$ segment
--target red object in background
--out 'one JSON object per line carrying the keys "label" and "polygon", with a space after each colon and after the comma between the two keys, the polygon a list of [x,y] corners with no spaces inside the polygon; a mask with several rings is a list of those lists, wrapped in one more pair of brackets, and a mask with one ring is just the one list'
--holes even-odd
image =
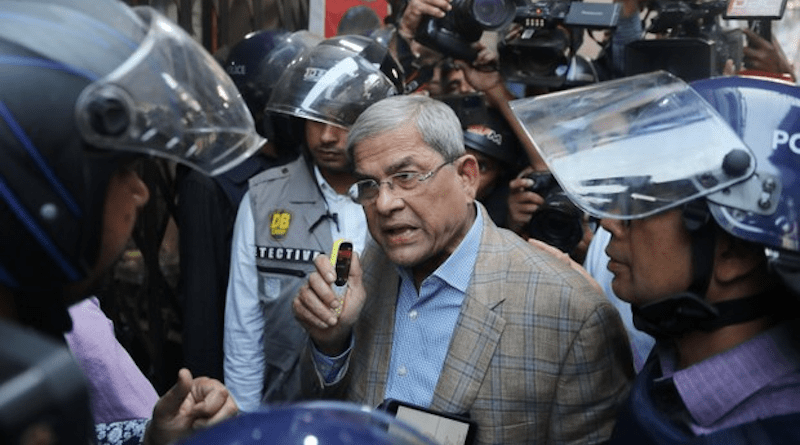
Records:
{"label": "red object in background", "polygon": [[325,19],[324,32],[324,37],[328,38],[336,35],[339,22],[349,8],[356,6],[365,6],[376,12],[381,21],[387,16],[389,7],[387,0],[324,0],[324,15]]}

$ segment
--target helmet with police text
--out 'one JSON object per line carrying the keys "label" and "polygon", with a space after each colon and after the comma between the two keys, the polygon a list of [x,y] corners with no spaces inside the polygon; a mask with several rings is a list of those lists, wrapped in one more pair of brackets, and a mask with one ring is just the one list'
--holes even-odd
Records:
{"label": "helmet with police text", "polygon": [[744,181],[720,191],[708,195],[709,208],[715,220],[722,228],[735,237],[768,247],[780,256],[781,251],[800,252],[800,88],[795,85],[769,78],[745,77],[722,77],[692,82],[692,87],[716,110],[754,154],[755,172]]}
{"label": "helmet with police text", "polygon": [[403,92],[403,75],[400,67],[387,48],[369,37],[358,35],[343,35],[324,40],[295,59],[285,70],[274,89],[267,106],[267,110],[342,127],[349,128],[364,109],[376,101]]}
{"label": "helmet with police text", "polygon": [[116,0],[81,2],[66,0],[4,0],[0,4],[0,159],[0,284],[15,289],[33,289],[81,280],[96,260],[105,193],[109,179],[123,161],[147,155],[170,159],[212,174],[227,170],[260,148],[264,141],[255,131],[251,115],[236,88],[219,63],[177,25],[150,7],[132,8]]}
{"label": "helmet with police text", "polygon": [[631,219],[643,218],[703,197],[716,223],[734,237],[762,245],[774,253],[773,258],[797,258],[800,251],[800,105],[800,88],[777,79],[751,77],[720,77],[687,84],[664,71],[636,76],[535,98],[513,101],[510,106],[550,169],[573,201],[589,213],[600,218]]}
{"label": "helmet with police text", "polygon": [[322,39],[306,30],[297,31],[293,33],[283,30],[262,30],[248,34],[240,41],[232,47],[224,64],[225,70],[232,79],[241,93],[257,124],[261,126],[260,133],[271,140],[272,132],[270,122],[260,122],[265,118],[264,113],[266,105],[272,92],[273,87],[291,61],[305,50],[314,46]]}

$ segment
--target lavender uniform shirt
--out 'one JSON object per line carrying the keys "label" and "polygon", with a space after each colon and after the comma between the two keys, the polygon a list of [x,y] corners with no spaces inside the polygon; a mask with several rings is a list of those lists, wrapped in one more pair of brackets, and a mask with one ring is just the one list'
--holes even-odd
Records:
{"label": "lavender uniform shirt", "polygon": [[698,436],[761,419],[800,412],[800,323],[794,321],[780,324],[732,348],[686,368],[678,370],[674,351],[656,345],[663,376],[655,380],[656,384],[671,378],[678,394],[690,416],[688,427]]}

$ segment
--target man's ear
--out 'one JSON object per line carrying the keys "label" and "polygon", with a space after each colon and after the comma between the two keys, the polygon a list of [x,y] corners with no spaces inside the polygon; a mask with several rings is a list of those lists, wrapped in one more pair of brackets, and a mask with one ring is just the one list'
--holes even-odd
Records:
{"label": "man's ear", "polygon": [[120,175],[120,179],[131,199],[137,208],[142,208],[149,201],[150,195],[149,188],[136,172],[132,171],[126,171]]}
{"label": "man's ear", "polygon": [[477,159],[472,154],[464,154],[459,160],[456,166],[457,170],[466,191],[467,190],[471,198],[474,199],[476,195],[480,177],[479,165]]}
{"label": "man's ear", "polygon": [[714,278],[721,283],[727,284],[751,274],[757,269],[764,266],[766,259],[764,253],[763,247],[752,244],[733,237],[724,232],[720,231],[717,235],[716,255],[714,267]]}

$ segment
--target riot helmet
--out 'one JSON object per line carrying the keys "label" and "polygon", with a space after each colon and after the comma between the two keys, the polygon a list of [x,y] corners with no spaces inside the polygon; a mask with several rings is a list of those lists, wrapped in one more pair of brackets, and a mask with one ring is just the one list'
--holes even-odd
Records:
{"label": "riot helmet", "polygon": [[723,77],[697,81],[689,85],[664,71],[549,95],[545,97],[512,101],[512,109],[554,174],[566,187],[574,201],[589,213],[601,218],[636,219],[655,214],[698,198],[705,198],[716,222],[732,236],[782,251],[800,252],[800,235],[797,205],[800,200],[796,158],[800,153],[800,88],[779,80],[751,77]]}
{"label": "riot helmet", "polygon": [[11,0],[0,2],[0,106],[0,218],[0,284],[13,289],[35,290],[81,280],[96,261],[105,193],[110,177],[126,157],[149,155],[178,161],[208,173],[218,173],[232,167],[260,148],[264,141],[255,131],[252,118],[232,81],[217,62],[176,24],[149,7],[131,8],[119,1]]}
{"label": "riot helmet", "polygon": [[755,155],[723,118],[690,86],[671,74],[660,71],[509,102],[514,114],[555,177],[573,201],[588,213],[598,218],[637,219],[649,216],[725,189],[745,180],[755,172]]}
{"label": "riot helmet", "polygon": [[275,85],[288,64],[303,51],[316,45],[322,39],[308,31],[302,30],[292,33],[282,30],[262,30],[247,34],[243,39],[232,47],[224,64],[225,70],[233,80],[244,99],[262,136],[271,140],[274,135],[274,127],[269,117],[265,115],[265,108]]}
{"label": "riot helmet", "polygon": [[267,105],[268,110],[346,128],[350,127],[363,110],[376,101],[403,92],[402,70],[385,46],[368,37],[359,35],[343,35],[324,40],[292,61],[281,76]]}
{"label": "riot helmet", "polygon": [[800,88],[782,81],[751,77],[731,77],[697,81],[690,84],[728,123],[755,155],[756,172],[746,180],[723,191],[708,195],[709,207],[717,224],[735,237],[759,244],[778,252],[800,252],[800,178],[797,173],[800,157]]}
{"label": "riot helmet", "polygon": [[673,336],[695,329],[709,330],[779,312],[786,300],[756,295],[712,305],[704,301],[714,257],[714,224],[733,237],[764,247],[768,263],[789,290],[800,295],[800,236],[797,204],[800,198],[796,157],[800,151],[800,88],[776,79],[734,76],[700,80],[690,85],[665,72],[655,72],[535,99],[514,101],[510,106],[543,158],[572,200],[587,212],[600,218],[639,219],[679,206],[692,239],[692,285],[686,292],[633,310],[636,326],[654,335]]}

